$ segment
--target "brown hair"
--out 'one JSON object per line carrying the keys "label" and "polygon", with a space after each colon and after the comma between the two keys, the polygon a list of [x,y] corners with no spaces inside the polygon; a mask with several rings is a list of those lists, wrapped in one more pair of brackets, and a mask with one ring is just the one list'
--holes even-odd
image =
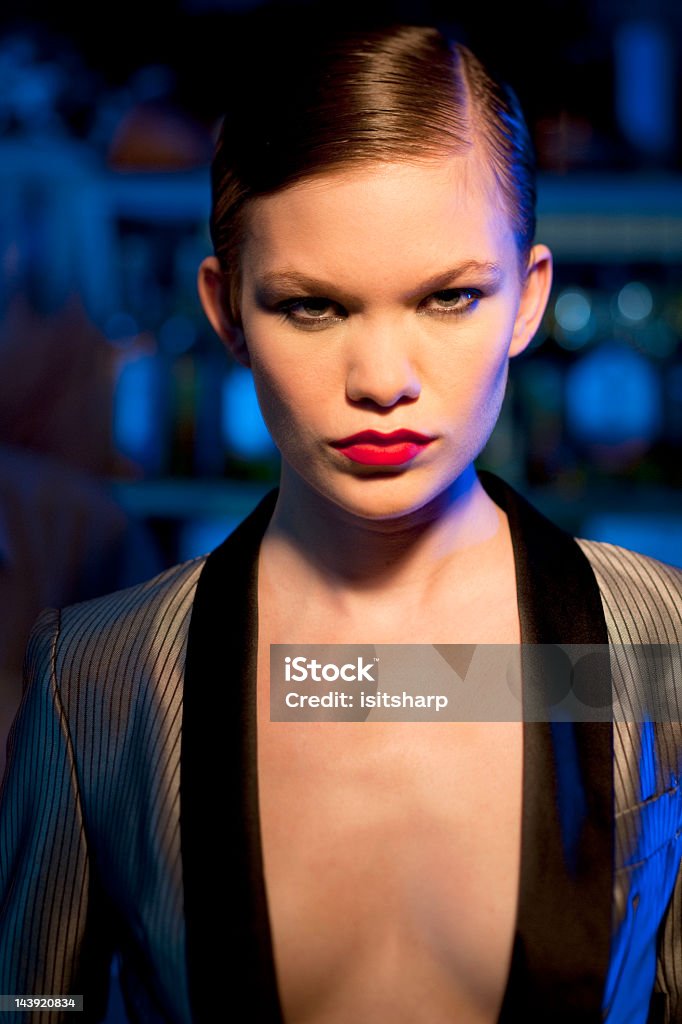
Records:
{"label": "brown hair", "polygon": [[418,161],[464,152],[479,141],[502,196],[514,230],[523,275],[535,230],[535,175],[533,151],[527,126],[515,95],[504,83],[494,80],[470,50],[429,26],[393,25],[361,32],[346,30],[334,35],[329,28],[313,35],[297,30],[293,40],[275,40],[275,46],[265,46],[241,77],[238,90],[222,123],[211,171],[212,188],[211,235],[216,255],[230,281],[231,314],[237,318],[239,287],[239,250],[243,239],[245,210],[250,199],[275,192],[304,179],[359,164],[392,160]]}

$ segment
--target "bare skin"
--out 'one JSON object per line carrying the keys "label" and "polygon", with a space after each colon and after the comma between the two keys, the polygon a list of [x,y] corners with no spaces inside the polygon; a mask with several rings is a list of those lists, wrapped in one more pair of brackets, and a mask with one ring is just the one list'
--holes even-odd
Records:
{"label": "bare skin", "polygon": [[[259,786],[265,875],[280,995],[287,1024],[379,1024],[383,1022],[491,1024],[497,1019],[508,974],[515,925],[520,861],[522,730],[520,723],[375,722],[371,723],[273,723],[269,721],[269,644],[279,642],[437,643],[514,643],[520,640],[513,559],[506,517],[478,494],[480,540],[461,522],[457,549],[436,562],[431,579],[424,581],[385,551],[383,574],[363,576],[361,538],[336,572],[300,558],[276,518],[262,545],[259,581]],[[438,547],[437,529],[414,543],[420,548]],[[340,587],[340,577],[354,579],[353,587]],[[287,579],[286,593],[276,581]]]}

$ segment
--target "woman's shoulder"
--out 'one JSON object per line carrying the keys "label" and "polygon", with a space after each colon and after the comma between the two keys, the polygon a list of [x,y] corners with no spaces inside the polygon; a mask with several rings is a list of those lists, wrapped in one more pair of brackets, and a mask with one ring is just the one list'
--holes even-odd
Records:
{"label": "woman's shoulder", "polygon": [[59,609],[46,608],[34,623],[27,650],[28,662],[35,653],[49,649],[52,660],[61,663],[100,663],[117,661],[122,657],[142,656],[158,647],[182,638],[186,635],[198,578],[205,563],[206,556],[201,556],[171,567],[141,583]]}
{"label": "woman's shoulder", "polygon": [[649,556],[606,542],[577,538],[577,542],[589,561],[599,585],[610,635],[625,643],[682,643],[682,569]]}
{"label": "woman's shoulder", "polygon": [[191,602],[198,579],[207,557],[203,555],[173,566],[142,582],[62,609],[62,623],[75,619],[86,619],[91,623],[116,621],[129,616],[154,615],[187,602]]}

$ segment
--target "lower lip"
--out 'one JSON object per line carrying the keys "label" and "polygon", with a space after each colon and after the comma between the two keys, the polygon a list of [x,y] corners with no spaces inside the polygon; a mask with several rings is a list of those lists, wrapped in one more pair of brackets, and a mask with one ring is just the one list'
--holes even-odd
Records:
{"label": "lower lip", "polygon": [[426,448],[428,444],[419,444],[412,442],[402,442],[389,445],[361,444],[352,445],[339,449],[345,456],[354,462],[366,465],[399,465],[407,463],[416,457],[420,452]]}

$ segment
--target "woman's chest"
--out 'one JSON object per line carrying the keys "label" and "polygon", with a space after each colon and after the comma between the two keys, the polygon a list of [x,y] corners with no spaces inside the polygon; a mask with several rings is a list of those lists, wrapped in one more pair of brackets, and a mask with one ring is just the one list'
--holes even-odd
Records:
{"label": "woman's chest", "polygon": [[258,779],[265,878],[280,992],[287,1021],[296,1022],[313,1006],[311,1021],[402,1019],[433,1024],[453,1018],[479,1022],[496,1020],[507,979],[516,919],[520,857],[522,770],[522,723],[360,722],[269,722],[269,640],[261,635],[258,669]]}

